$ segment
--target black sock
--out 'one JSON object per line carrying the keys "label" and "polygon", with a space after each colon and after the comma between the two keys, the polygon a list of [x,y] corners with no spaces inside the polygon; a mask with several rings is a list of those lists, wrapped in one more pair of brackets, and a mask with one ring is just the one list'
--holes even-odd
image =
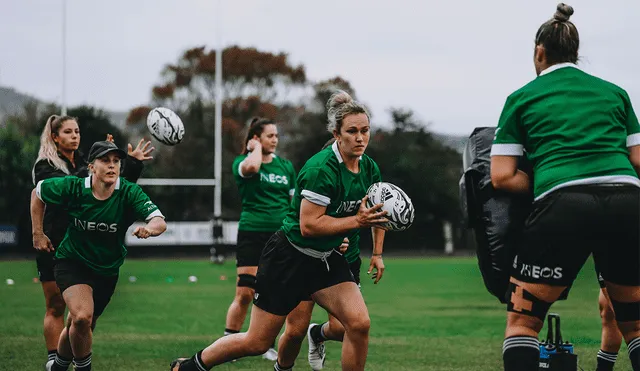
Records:
{"label": "black sock", "polygon": [[202,350],[189,359],[184,361],[180,363],[179,371],[209,371],[211,367],[207,367],[202,360],[201,356],[203,351]]}
{"label": "black sock", "polygon": [[225,337],[227,335],[236,334],[240,332],[238,330],[234,330],[226,328],[225,329],[224,333]]}
{"label": "black sock", "polygon": [[57,352],[57,349],[52,349],[54,350],[48,350],[48,357],[47,361],[55,360]]}
{"label": "black sock", "polygon": [[539,371],[539,358],[540,356],[539,343],[537,338],[528,336],[513,336],[505,339],[503,345],[503,351],[504,371]]}
{"label": "black sock", "polygon": [[599,350],[597,356],[597,367],[596,371],[612,371],[616,362],[618,353],[614,353],[608,352],[601,350]]}
{"label": "black sock", "polygon": [[286,368],[280,365],[279,362],[275,362],[277,363],[274,366],[274,371],[292,371],[293,369],[293,365],[290,365],[292,366]]}
{"label": "black sock", "polygon": [[52,371],[67,371],[72,361],[71,359],[65,359],[65,358],[61,356],[56,352],[56,355],[55,360],[52,366]]}
{"label": "black sock", "polygon": [[81,359],[74,359],[73,364],[74,362],[75,370],[78,371],[90,371],[91,369],[91,365],[92,355],[90,352],[87,356]]}
{"label": "black sock", "polygon": [[640,337],[636,337],[636,338],[632,340],[628,343],[628,347],[629,357],[631,361],[632,367],[634,371],[640,371]]}
{"label": "black sock", "polygon": [[310,333],[312,340],[316,343],[318,343],[323,342],[327,340],[322,330],[324,323],[322,324],[313,326],[310,331]]}

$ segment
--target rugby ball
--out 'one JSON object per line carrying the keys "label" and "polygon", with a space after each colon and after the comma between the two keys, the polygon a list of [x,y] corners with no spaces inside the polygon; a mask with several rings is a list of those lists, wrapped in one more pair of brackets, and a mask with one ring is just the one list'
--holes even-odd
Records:
{"label": "rugby ball", "polygon": [[162,107],[151,109],[147,117],[146,123],[149,131],[155,139],[166,145],[173,146],[181,142],[185,132],[184,124],[178,115],[170,109]]}
{"label": "rugby ball", "polygon": [[384,204],[380,210],[387,211],[386,217],[390,221],[384,225],[391,231],[402,231],[408,229],[413,223],[415,211],[411,200],[404,191],[397,186],[386,182],[379,182],[371,185],[367,191],[368,198],[367,201],[367,207],[371,207],[380,203]]}

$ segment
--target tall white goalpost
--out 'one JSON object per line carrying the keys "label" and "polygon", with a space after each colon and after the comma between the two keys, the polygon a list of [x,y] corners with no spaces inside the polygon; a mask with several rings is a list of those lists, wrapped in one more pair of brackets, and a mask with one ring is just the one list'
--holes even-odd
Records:
{"label": "tall white goalpost", "polygon": [[[223,100],[222,77],[222,61],[223,45],[221,34],[222,27],[220,25],[222,9],[222,1],[216,1],[215,28],[216,43],[215,66],[215,96],[214,119],[214,179],[184,179],[162,178],[142,178],[138,180],[138,184],[142,185],[157,186],[210,186],[214,187],[214,197],[212,231],[212,240],[213,248],[211,249],[212,261],[219,262],[223,261],[224,257],[220,255],[216,248],[218,244],[232,242],[233,238],[223,239],[223,227],[227,232],[226,234],[235,235],[232,231],[236,228],[232,225],[223,225],[221,208],[222,168],[222,104]],[[181,223],[174,223],[178,229],[187,227],[202,228],[202,223]],[[132,244],[139,242],[131,240]],[[203,240],[198,241],[202,244]],[[179,237],[176,242],[180,241]]]}
{"label": "tall white goalpost", "polygon": [[[214,177],[218,184],[214,189],[214,242],[219,243],[222,237],[221,202],[221,192],[222,184],[221,180],[222,154],[222,98],[222,49],[221,24],[222,18],[221,14],[222,10],[222,2],[219,0],[216,3],[215,28],[216,39],[215,96],[214,140],[214,147],[215,151],[214,158]],[[213,256],[216,250],[212,250]]]}

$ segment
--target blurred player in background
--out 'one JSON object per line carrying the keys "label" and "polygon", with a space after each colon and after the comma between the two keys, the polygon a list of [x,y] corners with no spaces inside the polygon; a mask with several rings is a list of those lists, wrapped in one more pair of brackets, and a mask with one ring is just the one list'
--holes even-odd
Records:
{"label": "blurred player in background", "polygon": [[[31,195],[31,210],[33,243],[35,248],[44,252],[55,252],[54,274],[56,283],[69,310],[66,327],[60,335],[55,359],[47,362],[46,369],[55,371],[66,370],[72,361],[77,371],[91,370],[92,332],[98,319],[111,299],[118,280],[118,272],[127,252],[124,244],[125,234],[129,226],[136,220],[144,220],[148,223],[133,232],[139,238],[161,235],[166,229],[164,218],[159,210],[137,184],[131,183],[120,177],[121,159],[126,158],[126,153],[110,141],[95,142],[90,151],[88,161],[90,176],[83,178],[74,176],[56,177],[39,181]],[[52,242],[44,232],[43,223],[46,205],[57,205],[68,211],[69,221],[65,236],[55,250]]]}
{"label": "blurred player in background", "polygon": [[[292,207],[284,221],[283,227],[270,238],[261,256],[256,279],[256,287],[250,325],[247,332],[223,337],[188,359],[176,359],[171,364],[171,371],[203,371],[236,358],[264,353],[278,336],[288,314],[309,296],[322,307],[335,315],[345,328],[342,352],[342,369],[355,371],[364,370],[368,349],[370,321],[367,308],[345,258],[335,250],[351,232],[368,226],[373,228],[375,246],[373,264],[379,277],[382,273],[382,243],[385,231],[380,227],[387,222],[386,212],[379,210],[384,204],[377,204],[370,208],[366,207],[366,192],[370,185],[380,181],[380,172],[376,163],[364,153],[369,142],[370,132],[369,114],[364,106],[354,101],[345,91],[333,94],[328,103],[328,128],[337,142],[313,156],[307,161],[298,175]],[[285,365],[276,365],[276,369],[282,370]]]}
{"label": "blurred player in background", "polygon": [[[257,117],[252,119],[246,137],[242,154],[234,160],[232,169],[242,201],[242,210],[238,227],[236,261],[238,278],[235,296],[227,312],[225,335],[239,333],[242,328],[249,306],[253,300],[259,260],[268,239],[280,228],[288,210],[295,186],[296,174],[292,162],[274,154],[279,143],[277,125],[271,120]],[[273,362],[278,358],[274,343],[262,356]]]}
{"label": "blurred player in background", "polygon": [[588,74],[577,68],[579,37],[575,25],[569,21],[574,9],[566,4],[559,4],[553,18],[543,24],[536,33],[534,62],[537,78],[508,97],[500,118],[491,154],[491,177],[494,188],[512,192],[529,192],[529,179],[526,173],[517,170],[517,159],[525,149],[534,166],[534,206],[525,226],[523,238],[514,261],[508,296],[508,315],[503,352],[504,370],[509,371],[538,371],[539,353],[538,334],[550,307],[574,280],[591,253],[607,289],[619,328],[627,344],[633,370],[640,371],[640,238],[640,126],[626,91],[613,84]]}
{"label": "blurred player in background", "polygon": [[[87,161],[78,150],[81,136],[77,120],[75,117],[51,115],[47,121],[41,135],[39,152],[33,168],[33,179],[34,185],[45,179],[70,175],[84,177],[88,175]],[[66,308],[65,303],[59,290],[55,283],[54,272],[54,252],[47,252],[39,251],[36,259],[38,274],[43,290],[45,298],[44,336],[48,352],[48,360],[54,359],[59,337],[64,327],[64,313]],[[63,239],[69,223],[68,215],[65,209],[57,205],[50,205],[45,209],[44,222],[44,232],[50,239],[55,249]],[[150,141],[143,144],[144,140],[140,140],[135,150],[129,143],[129,153],[126,159],[126,164],[123,168],[122,176],[134,183],[139,178],[143,168],[142,161],[152,159],[149,155],[155,148],[149,148]],[[107,140],[113,141],[112,135],[108,135]]]}

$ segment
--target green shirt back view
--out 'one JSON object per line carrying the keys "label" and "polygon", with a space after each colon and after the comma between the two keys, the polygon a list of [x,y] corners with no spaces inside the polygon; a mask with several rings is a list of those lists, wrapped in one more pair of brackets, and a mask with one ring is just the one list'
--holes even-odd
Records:
{"label": "green shirt back view", "polygon": [[67,209],[69,216],[69,224],[65,236],[56,251],[56,259],[72,259],[81,261],[98,274],[109,275],[117,275],[119,267],[123,264],[127,251],[124,245],[125,235],[129,226],[137,220],[149,220],[156,216],[163,216],[158,208],[137,184],[130,182],[123,178],[119,178],[116,183],[114,193],[107,200],[99,200],[94,197],[91,186],[91,176],[84,178],[78,178],[74,176],[44,179],[36,184],[36,191],[37,197],[46,204],[63,205]]}
{"label": "green shirt back view", "polygon": [[586,73],[571,63],[555,65],[545,70],[535,79],[509,96],[504,106],[499,122],[491,154],[498,155],[520,156],[526,151],[534,166],[534,195],[537,200],[554,190],[568,185],[603,183],[628,183],[640,186],[640,181],[629,159],[628,147],[640,144],[640,126],[626,91],[611,83]]}
{"label": "green shirt back view", "polygon": [[240,166],[248,155],[246,154],[237,157],[233,162],[232,169],[242,201],[242,209],[238,229],[243,231],[264,232],[275,232],[282,226],[282,222],[290,206],[290,198],[293,193],[296,175],[292,162],[272,154],[272,161],[268,163],[262,163],[258,173],[248,177],[242,174]]}
{"label": "green shirt back view", "polygon": [[350,238],[350,247],[347,253],[348,262],[356,261],[359,253],[359,230],[355,230],[346,236],[324,236],[315,238],[303,237],[300,230],[300,207],[303,197],[316,205],[327,206],[326,215],[337,218],[355,215],[359,208],[362,199],[371,184],[381,181],[380,171],[376,163],[365,154],[360,158],[360,171],[356,174],[347,169],[339,152],[336,142],[311,157],[302,168],[297,178],[292,207],[284,220],[283,230],[291,243],[299,247],[312,249],[325,252],[339,247],[345,237]]}

